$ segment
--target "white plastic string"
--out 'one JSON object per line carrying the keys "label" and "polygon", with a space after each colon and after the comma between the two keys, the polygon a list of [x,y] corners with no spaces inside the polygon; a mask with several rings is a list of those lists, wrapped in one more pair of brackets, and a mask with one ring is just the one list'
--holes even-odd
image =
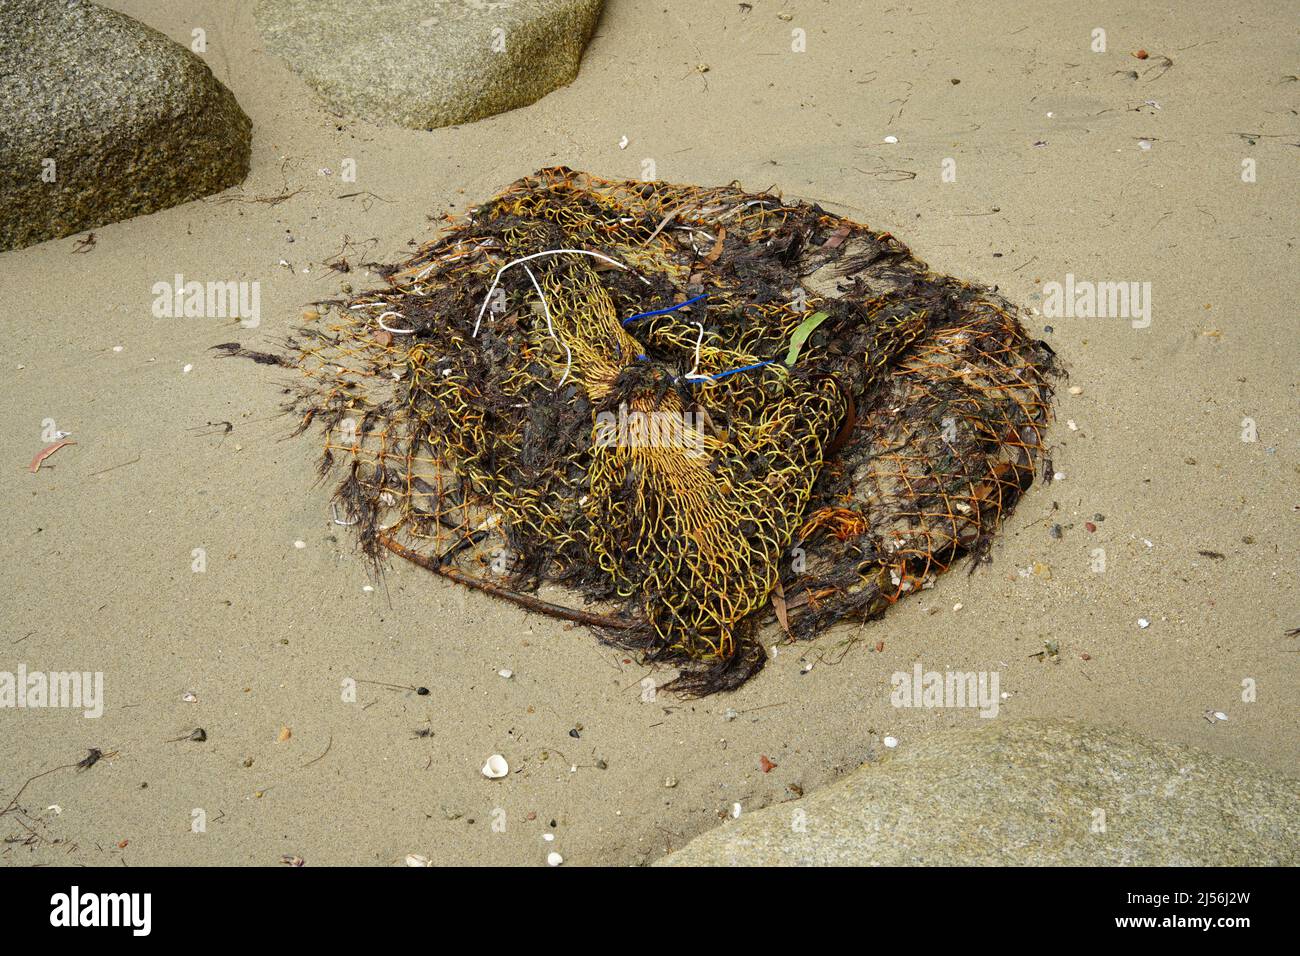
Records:
{"label": "white plastic string", "polygon": [[331,511],[335,525],[348,526],[357,524],[360,518],[353,518],[352,520],[348,521],[341,520],[338,516],[337,508],[335,503],[331,502]]}
{"label": "white plastic string", "polygon": [[524,268],[540,299],[544,316],[546,320],[548,332],[553,340],[566,351],[566,369],[564,375],[556,388],[557,390],[563,386],[569,375],[572,364],[572,355],[569,346],[558,338],[554,330],[546,298],[541,286],[530,268],[526,264]]}
{"label": "white plastic string", "polygon": [[704,335],[704,328],[702,322],[694,322],[700,330],[695,349],[695,356],[693,368],[684,377],[689,380],[706,380],[711,379],[711,376],[698,374],[702,342]]}
{"label": "white plastic string", "polygon": [[627,266],[605,255],[588,250],[563,248],[538,252],[514,260],[501,267],[497,272],[480,308],[472,336],[476,338],[479,332],[483,315],[487,309],[488,303],[500,280],[505,271],[514,266],[538,258],[565,253],[577,254],[591,256],[608,262],[626,271]]}
{"label": "white plastic string", "polygon": [[393,334],[414,334],[415,329],[400,329],[387,326],[382,320],[388,316],[395,316],[399,318],[406,318],[401,314],[394,311],[387,311],[380,314],[376,320],[378,324],[383,330]]}

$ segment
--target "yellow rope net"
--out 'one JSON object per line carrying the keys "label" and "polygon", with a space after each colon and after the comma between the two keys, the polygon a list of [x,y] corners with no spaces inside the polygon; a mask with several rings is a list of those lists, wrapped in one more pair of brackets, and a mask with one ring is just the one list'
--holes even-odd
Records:
{"label": "yellow rope net", "polygon": [[[735,686],[760,668],[765,657],[754,630],[777,600],[793,637],[808,638],[840,619],[873,617],[965,555],[983,556],[1001,519],[1032,481],[1043,455],[1055,362],[1049,347],[1026,337],[1011,306],[996,294],[932,272],[895,239],[806,204],[740,190],[605,180],[557,167],[521,180],[456,222],[402,265],[384,269],[388,287],[335,303],[294,335],[282,362],[303,372],[292,403],[301,427],[324,426],[322,473],[339,472],[334,520],[353,526],[369,555],[395,552],[455,581],[597,628],[603,638],[680,667],[677,689],[697,693]],[[560,603],[537,595],[542,585],[566,587],[573,597]]]}

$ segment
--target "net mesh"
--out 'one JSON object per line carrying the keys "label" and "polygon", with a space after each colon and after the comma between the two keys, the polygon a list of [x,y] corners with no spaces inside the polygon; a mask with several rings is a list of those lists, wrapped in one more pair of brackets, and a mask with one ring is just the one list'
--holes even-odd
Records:
{"label": "net mesh", "polygon": [[[756,672],[766,659],[756,631],[775,608],[792,639],[808,639],[839,620],[872,618],[964,557],[984,557],[999,523],[1033,481],[1042,460],[1056,362],[1049,347],[1026,336],[1012,306],[994,292],[933,273],[896,239],[807,204],[741,190],[608,180],[556,167],[519,181],[460,220],[402,264],[382,268],[387,286],[334,304],[294,333],[278,362],[299,371],[290,405],[302,431],[319,427],[325,439],[320,474],[335,476],[334,521],[351,526],[369,556],[395,553],[452,580],[545,613],[591,625],[602,638],[679,669],[673,688],[693,694],[734,687]],[[562,599],[543,599],[538,589],[562,587]]]}

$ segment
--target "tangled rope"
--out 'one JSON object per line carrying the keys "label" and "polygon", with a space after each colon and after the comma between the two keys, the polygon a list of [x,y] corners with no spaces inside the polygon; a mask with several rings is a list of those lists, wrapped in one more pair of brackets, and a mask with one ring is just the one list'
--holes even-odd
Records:
{"label": "tangled rope", "polygon": [[754,629],[776,593],[794,637],[810,637],[838,619],[873,616],[965,555],[984,555],[997,525],[1036,474],[1050,402],[1051,349],[1026,337],[1007,302],[990,292],[932,273],[895,239],[809,206],[740,190],[606,181],[558,167],[517,182],[400,265],[385,271],[389,286],[342,305],[292,339],[289,362],[307,375],[294,400],[303,428],[323,421],[327,438],[321,473],[344,467],[335,499],[372,556],[388,548],[458,581],[538,609],[537,587],[563,584],[611,613],[574,612],[606,638],[682,669],[677,688],[697,693],[735,686],[763,665]]}

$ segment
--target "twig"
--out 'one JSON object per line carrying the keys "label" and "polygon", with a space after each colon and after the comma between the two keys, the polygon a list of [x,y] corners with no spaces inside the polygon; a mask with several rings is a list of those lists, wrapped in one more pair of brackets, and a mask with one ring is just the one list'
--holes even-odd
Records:
{"label": "twig", "polygon": [[[84,766],[89,767],[99,758],[92,760],[88,754],[88,757],[74,763],[53,768],[34,775],[28,778],[6,807],[0,811],[0,816],[7,814],[16,806],[18,800],[29,785],[37,779],[64,769],[72,769]],[[89,754],[93,755],[95,751],[91,750]]]}
{"label": "twig", "polygon": [[302,770],[320,761],[329,753],[332,746],[333,738],[331,733],[327,746],[322,754],[302,766]]}
{"label": "twig", "polygon": [[626,630],[636,627],[635,622],[560,606],[529,595],[522,594],[472,577],[454,568],[441,566],[438,562],[407,548],[381,533],[377,539],[392,552],[433,573],[516,604],[530,610],[593,627]]}
{"label": "twig", "polygon": [[124,467],[128,465],[136,463],[141,460],[141,456],[137,455],[134,459],[124,462],[118,464],[95,472],[90,473],[87,477],[92,477],[109,472],[118,468]]}

